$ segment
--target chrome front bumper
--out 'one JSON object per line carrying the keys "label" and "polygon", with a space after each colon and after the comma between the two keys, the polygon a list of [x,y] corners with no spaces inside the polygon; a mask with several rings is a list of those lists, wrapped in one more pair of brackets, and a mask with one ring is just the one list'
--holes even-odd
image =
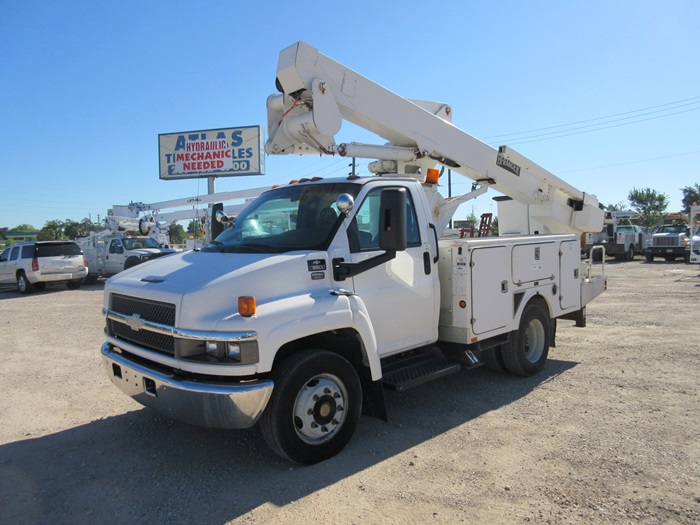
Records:
{"label": "chrome front bumper", "polygon": [[200,426],[215,428],[248,428],[255,424],[265,408],[271,395],[274,384],[272,380],[256,380],[247,382],[227,383],[198,382],[178,379],[173,375],[154,370],[132,360],[127,355],[115,352],[110,343],[106,342],[102,345],[101,354],[109,377],[118,388],[141,404],[173,419]]}

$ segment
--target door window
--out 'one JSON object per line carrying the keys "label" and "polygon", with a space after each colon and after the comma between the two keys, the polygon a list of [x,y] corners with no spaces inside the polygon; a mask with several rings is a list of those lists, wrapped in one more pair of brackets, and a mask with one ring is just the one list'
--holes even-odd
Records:
{"label": "door window", "polygon": [[109,253],[123,253],[123,247],[121,241],[118,239],[113,239],[110,244],[109,251]]}
{"label": "door window", "polygon": [[[357,252],[379,250],[378,236],[380,227],[380,207],[381,193],[384,188],[375,188],[368,193],[357,212],[349,229],[349,240],[351,252]],[[420,233],[416,213],[410,192],[407,192],[406,208],[407,228],[407,247],[421,246]]]}

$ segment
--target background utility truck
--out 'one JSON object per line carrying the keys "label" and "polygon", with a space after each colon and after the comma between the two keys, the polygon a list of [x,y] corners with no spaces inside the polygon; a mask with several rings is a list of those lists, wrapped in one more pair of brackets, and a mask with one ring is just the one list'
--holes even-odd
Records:
{"label": "background utility truck", "polygon": [[[613,256],[619,260],[632,261],[638,253],[644,253],[647,245],[647,236],[641,227],[632,223],[630,219],[638,214],[627,211],[606,211],[604,215],[604,227],[602,231],[594,234],[586,234],[586,252],[590,257],[591,249],[595,246],[604,246],[606,255]],[[595,254],[601,256],[602,251]]]}
{"label": "background utility truck", "polygon": [[110,215],[107,219],[108,229],[101,232],[92,232],[89,236],[75,240],[82,249],[88,263],[89,272],[86,278],[86,282],[95,282],[99,276],[108,277],[147,261],[176,252],[168,247],[169,240],[166,229],[162,230],[153,224],[146,221],[140,221],[120,215]]}
{"label": "background utility truck", "polygon": [[[266,191],[241,212],[233,224],[204,249],[177,254],[125,271],[105,284],[104,309],[107,339],[101,350],[112,383],[135,400],[175,419],[209,427],[244,428],[258,424],[271,449],[292,461],[309,464],[334,456],[350,441],[362,412],[386,419],[384,388],[399,390],[479,364],[521,375],[533,375],[544,366],[550,347],[554,345],[557,319],[573,319],[585,325],[585,305],[606,288],[605,276],[592,276],[590,264],[581,260],[580,232],[600,232],[604,220],[596,198],[572,187],[505,146],[495,150],[452,125],[449,105],[405,100],[300,42],[280,53],[276,82],[282,93],[268,98],[269,137],[265,147],[268,154],[317,153],[373,157],[376,176],[302,180]],[[512,198],[499,201],[499,224],[508,237],[439,239],[457,205],[491,186]],[[475,180],[475,189],[468,195],[447,202],[437,193],[438,163]],[[390,140],[390,145],[335,144],[343,118]]]}
{"label": "background utility truck", "polygon": [[673,261],[679,257],[683,258],[685,262],[690,262],[691,246],[691,239],[692,233],[686,221],[687,218],[681,213],[677,213],[675,217],[667,220],[660,226],[656,228],[645,251],[645,257],[647,262],[652,262],[655,257],[661,257],[666,261]]}

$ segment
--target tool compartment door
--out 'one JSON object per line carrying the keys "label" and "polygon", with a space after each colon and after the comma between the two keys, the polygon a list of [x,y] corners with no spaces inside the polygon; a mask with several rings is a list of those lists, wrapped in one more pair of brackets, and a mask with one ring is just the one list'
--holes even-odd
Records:
{"label": "tool compartment door", "polygon": [[571,308],[580,308],[581,298],[581,273],[580,251],[579,242],[575,241],[566,241],[561,243],[560,252],[560,280],[559,293],[560,309],[565,310]]}
{"label": "tool compartment door", "polygon": [[471,292],[472,330],[475,335],[481,335],[497,330],[505,331],[512,320],[513,312],[511,297],[512,292],[510,280],[511,272],[511,250],[509,246],[496,246],[473,249],[471,260]]}

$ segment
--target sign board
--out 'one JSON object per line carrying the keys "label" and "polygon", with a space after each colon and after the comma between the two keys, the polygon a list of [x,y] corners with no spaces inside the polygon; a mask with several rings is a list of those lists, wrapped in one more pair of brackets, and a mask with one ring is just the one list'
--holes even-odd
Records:
{"label": "sign board", "polygon": [[264,174],[263,135],[261,126],[245,126],[247,127],[228,128],[165,134],[159,134],[159,165],[160,179],[169,180],[209,177],[226,177]]}

